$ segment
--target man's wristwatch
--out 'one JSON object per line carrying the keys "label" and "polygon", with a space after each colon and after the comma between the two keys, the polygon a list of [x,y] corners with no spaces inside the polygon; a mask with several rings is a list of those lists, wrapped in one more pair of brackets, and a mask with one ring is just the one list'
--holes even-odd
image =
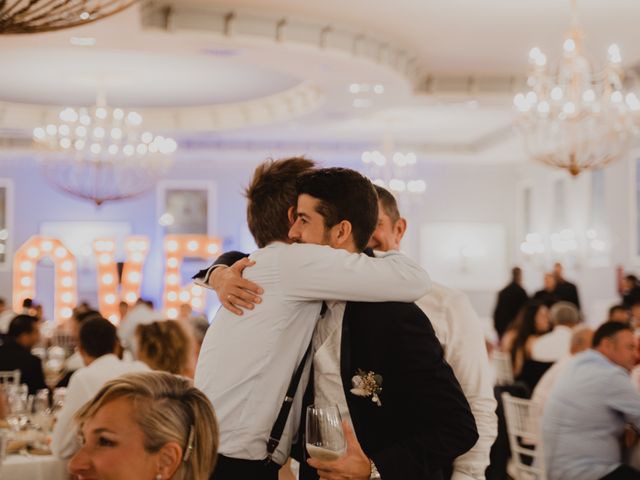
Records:
{"label": "man's wristwatch", "polygon": [[370,480],[381,480],[381,477],[373,460],[369,459],[371,468],[370,475]]}

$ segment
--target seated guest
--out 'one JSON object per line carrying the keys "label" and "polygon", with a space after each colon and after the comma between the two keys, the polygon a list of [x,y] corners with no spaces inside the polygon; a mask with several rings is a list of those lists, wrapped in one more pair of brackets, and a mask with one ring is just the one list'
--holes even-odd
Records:
{"label": "seated guest", "polygon": [[622,302],[624,306],[631,307],[635,303],[640,302],[640,283],[635,275],[629,274],[622,279],[620,287],[620,293],[622,298]]}
{"label": "seated guest", "polygon": [[83,440],[82,446],[69,462],[68,468],[71,474],[83,478],[154,480],[207,480],[214,468],[217,456],[218,440],[218,430],[214,411],[208,399],[186,379],[162,372],[148,372],[125,375],[106,384],[89,403],[84,406],[77,415]]}
{"label": "seated guest", "polygon": [[580,314],[577,308],[572,302],[562,301],[553,305],[549,312],[550,320],[554,330],[539,337],[534,343],[532,347],[532,359],[542,362],[555,362],[569,354],[572,333],[572,329],[580,322]]}
{"label": "seated guest", "polygon": [[84,322],[81,326],[79,334],[79,352],[86,366],[78,370],[71,376],[68,386],[64,405],[58,415],[57,420],[53,433],[51,447],[54,454],[62,458],[67,458],[74,454],[79,447],[76,432],[73,426],[73,417],[81,407],[95,395],[106,382],[126,373],[144,371],[149,371],[148,367],[141,362],[126,362],[119,359],[115,354],[118,347],[116,328],[107,319],[95,317]]}
{"label": "seated guest", "polygon": [[542,302],[534,300],[527,302],[503,337],[501,344],[501,348],[505,351],[510,353],[514,375],[516,378],[522,371],[525,361],[530,360],[534,342],[542,335],[548,332],[550,327],[548,309]]}
{"label": "seated guest", "polygon": [[630,311],[628,307],[622,304],[618,305],[615,305],[610,308],[608,313],[608,317],[607,322],[614,322],[629,323],[630,319]]}
{"label": "seated guest", "polygon": [[56,388],[61,387],[67,387],[71,376],[77,370],[85,366],[85,364],[77,346],[79,343],[79,332],[82,325],[85,321],[94,318],[102,318],[101,314],[97,311],[91,309],[86,303],[81,304],[82,308],[78,307],[75,309],[69,322],[69,333],[73,339],[74,343],[76,347],[73,353],[65,360],[64,367],[61,378],[56,385]]}
{"label": "seated guest", "polygon": [[40,327],[37,317],[22,314],[17,316],[11,321],[4,344],[0,346],[0,370],[5,371],[19,369],[21,374],[21,382],[28,385],[29,394],[35,394],[37,390],[47,388],[45,381],[42,363],[40,358],[31,354],[31,350],[40,340]]}
{"label": "seated guest", "polygon": [[152,369],[190,377],[193,377],[195,366],[195,360],[193,346],[193,340],[179,323],[174,320],[164,320],[146,324],[137,325],[136,334],[138,358]]}
{"label": "seated guest", "polygon": [[636,360],[636,352],[634,335],[629,325],[617,322],[606,322],[597,329],[593,338],[593,348],[575,356],[557,382],[546,403],[543,416],[542,437],[548,480],[598,480],[635,479],[640,478],[640,471],[622,463],[621,440],[626,424],[632,424],[636,429],[640,427],[640,398],[630,382],[629,373]]}
{"label": "seated guest", "polygon": [[593,330],[587,327],[581,327],[577,326],[572,330],[570,340],[570,352],[553,364],[553,366],[547,370],[538,383],[535,388],[532,395],[532,401],[534,405],[534,419],[541,420],[545,404],[551,392],[559,377],[569,364],[574,355],[590,348],[592,343],[593,334]]}

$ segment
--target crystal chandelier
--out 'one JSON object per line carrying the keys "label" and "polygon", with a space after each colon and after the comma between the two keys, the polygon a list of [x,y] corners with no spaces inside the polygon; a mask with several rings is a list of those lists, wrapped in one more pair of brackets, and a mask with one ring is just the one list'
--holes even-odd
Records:
{"label": "crystal chandelier", "polygon": [[576,3],[572,0],[572,26],[565,37],[562,59],[556,73],[550,72],[547,67],[547,58],[536,46],[529,52],[530,74],[527,81],[528,91],[515,95],[514,104],[520,115],[519,125],[527,152],[533,159],[555,167],[566,169],[574,176],[585,170],[600,168],[621,157],[628,151],[632,138],[636,133],[635,114],[640,108],[640,101],[634,92],[625,91],[625,79],[618,46],[614,44],[608,48],[609,60],[604,69],[598,71],[594,69],[585,55],[583,44],[584,34],[576,19]]}
{"label": "crystal chandelier", "polygon": [[104,18],[124,10],[137,0],[0,0],[0,34],[14,34],[46,32],[79,26]]}
{"label": "crystal chandelier", "polygon": [[111,108],[99,101],[97,106],[90,108],[66,108],[59,113],[59,123],[35,128],[33,134],[34,141],[48,152],[42,159],[43,169],[46,177],[53,185],[74,196],[90,200],[98,206],[107,201],[113,201],[134,197],[151,189],[170,164],[170,155],[176,151],[177,143],[171,138],[155,135],[142,129],[142,116],[134,111],[127,112],[119,108]]}

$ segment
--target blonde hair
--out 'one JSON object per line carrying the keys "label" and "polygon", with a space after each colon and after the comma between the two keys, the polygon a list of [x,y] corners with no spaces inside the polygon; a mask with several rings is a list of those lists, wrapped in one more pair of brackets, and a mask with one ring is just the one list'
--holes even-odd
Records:
{"label": "blonde hair", "polygon": [[150,368],[176,374],[184,375],[191,370],[192,339],[181,325],[176,320],[163,320],[137,326],[136,331],[138,346],[138,357],[147,364]]}
{"label": "blonde hair", "polygon": [[191,380],[164,372],[144,372],[124,375],[105,384],[92,400],[86,403],[78,412],[75,417],[80,426],[88,419],[94,417],[103,406],[117,399],[126,398],[133,402],[133,419],[143,432],[145,450],[150,453],[157,453],[166,443],[174,442],[181,446],[183,458],[171,480],[207,480],[213,471],[217,457],[218,443],[218,426],[213,408],[207,397],[192,385]]}

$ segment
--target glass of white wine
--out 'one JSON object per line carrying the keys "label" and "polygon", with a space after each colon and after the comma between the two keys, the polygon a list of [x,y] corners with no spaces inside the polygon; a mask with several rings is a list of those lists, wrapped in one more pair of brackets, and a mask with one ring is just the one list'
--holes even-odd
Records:
{"label": "glass of white wine", "polygon": [[312,405],[307,407],[306,416],[306,449],[311,457],[321,460],[336,460],[344,454],[346,449],[346,444],[342,427],[342,419],[338,408],[336,404],[324,406]]}

